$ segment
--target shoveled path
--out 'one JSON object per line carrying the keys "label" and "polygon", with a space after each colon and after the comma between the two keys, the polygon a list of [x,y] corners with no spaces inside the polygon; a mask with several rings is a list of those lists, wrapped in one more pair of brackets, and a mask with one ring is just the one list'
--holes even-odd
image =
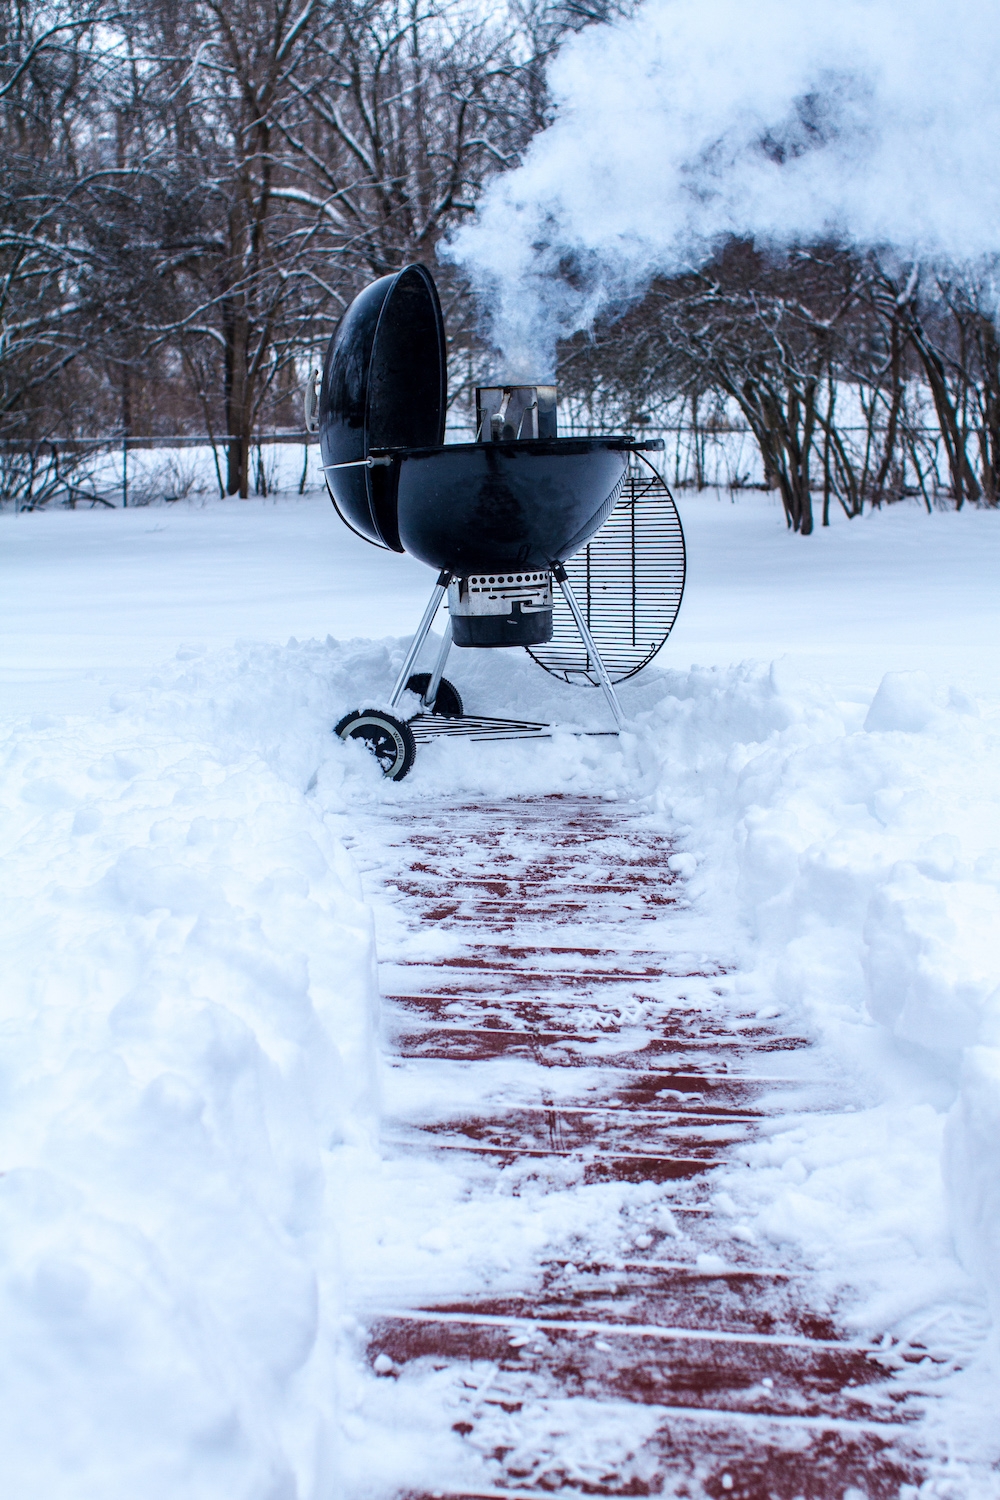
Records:
{"label": "shoveled path", "polygon": [[[371,895],[392,901],[396,934],[380,967],[390,1050],[415,1087],[425,1069],[428,1093],[416,1119],[387,1120],[385,1150],[392,1155],[452,1152],[468,1162],[475,1190],[488,1192],[497,1175],[519,1166],[555,1194],[592,1182],[654,1183],[667,1216],[620,1255],[587,1263],[574,1243],[541,1256],[522,1289],[447,1300],[403,1299],[369,1317],[369,1359],[387,1379],[434,1377],[452,1392],[439,1417],[479,1457],[482,1480],[471,1488],[400,1489],[404,1496],[703,1495],[741,1500],[882,1500],[921,1480],[919,1429],[927,1401],[913,1370],[927,1350],[847,1335],[809,1268],[780,1262],[732,1224],[732,1204],[713,1182],[713,1169],[788,1110],[839,1107],[805,1065],[810,1042],[742,1010],[725,962],[697,949],[697,917],[688,909],[668,838],[638,808],[593,798],[547,797],[478,804],[411,804],[374,820],[356,846]],[[453,1113],[439,1092],[442,1060],[482,1074],[481,1106]]]}

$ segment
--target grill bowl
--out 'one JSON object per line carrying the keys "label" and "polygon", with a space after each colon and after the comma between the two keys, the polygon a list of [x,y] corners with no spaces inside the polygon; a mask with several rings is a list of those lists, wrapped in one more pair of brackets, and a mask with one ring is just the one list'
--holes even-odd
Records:
{"label": "grill bowl", "polygon": [[595,533],[613,509],[623,486],[629,457],[628,439],[613,436],[592,438],[561,438],[409,449],[392,454],[396,480],[396,513],[399,541],[406,552],[437,569],[446,569],[458,577],[515,569],[544,569],[573,555]]}

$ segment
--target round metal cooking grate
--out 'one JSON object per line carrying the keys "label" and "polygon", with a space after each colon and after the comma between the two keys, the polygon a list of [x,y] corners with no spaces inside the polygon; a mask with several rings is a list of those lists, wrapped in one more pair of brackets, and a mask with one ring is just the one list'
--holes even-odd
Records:
{"label": "round metal cooking grate", "polygon": [[[590,543],[565,564],[571,586],[611,678],[616,684],[634,675],[653,659],[665,642],[678,615],[684,588],[686,563],[683,530],[672,496],[662,477],[644,460],[630,464],[618,505]],[[568,683],[600,683],[559,588],[554,593],[554,627],[551,642],[525,649],[538,665]]]}

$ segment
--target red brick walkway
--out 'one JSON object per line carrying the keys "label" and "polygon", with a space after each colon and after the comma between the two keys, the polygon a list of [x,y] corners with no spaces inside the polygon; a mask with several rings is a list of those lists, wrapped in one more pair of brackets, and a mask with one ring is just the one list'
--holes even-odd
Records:
{"label": "red brick walkway", "polygon": [[[469,1393],[460,1411],[442,1410],[441,1420],[482,1453],[483,1485],[446,1495],[703,1495],[741,1500],[880,1500],[921,1479],[915,1437],[924,1403],[914,1395],[910,1369],[924,1351],[847,1337],[803,1266],[775,1264],[767,1251],[737,1238],[715,1199],[711,1171],[789,1100],[803,1108],[803,1072],[790,1065],[809,1042],[741,1011],[722,964],[684,946],[686,906],[667,838],[632,808],[589,798],[553,797],[477,805],[413,806],[389,815],[394,855],[376,877],[394,888],[395,909],[416,934],[445,931],[457,939],[436,962],[400,951],[382,970],[391,1044],[410,1069],[433,1060],[519,1060],[518,1088],[459,1118],[389,1122],[387,1152],[465,1152],[487,1174],[530,1160],[558,1193],[569,1184],[619,1180],[662,1184],[681,1235],[646,1233],[625,1257],[591,1264],[548,1251],[521,1292],[389,1309],[370,1321],[369,1359],[386,1376],[453,1370]],[[611,1424],[644,1407],[643,1439],[611,1464],[587,1463],[560,1449],[560,1423],[541,1419],[575,1401],[602,1403]],[[665,941],[674,923],[682,944]]]}

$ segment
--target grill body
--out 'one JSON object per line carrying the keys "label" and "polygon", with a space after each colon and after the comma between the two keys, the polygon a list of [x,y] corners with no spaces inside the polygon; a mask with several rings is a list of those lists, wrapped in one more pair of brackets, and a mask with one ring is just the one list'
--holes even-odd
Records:
{"label": "grill body", "polygon": [[410,554],[434,568],[460,577],[545,569],[572,556],[600,527],[618,500],[628,463],[630,442],[624,437],[557,438],[554,386],[492,387],[477,391],[480,442],[443,446],[447,397],[445,329],[433,277],[424,266],[413,265],[369,284],[349,305],[330,343],[319,396],[319,435],[325,475],[334,504],[346,525],[373,544]]}
{"label": "grill body", "polygon": [[599,437],[450,445],[444,448],[412,449],[398,455],[397,506],[398,537],[404,550],[429,565],[461,577],[544,569],[573,555],[599,528],[618,502],[630,455],[623,437]]}

